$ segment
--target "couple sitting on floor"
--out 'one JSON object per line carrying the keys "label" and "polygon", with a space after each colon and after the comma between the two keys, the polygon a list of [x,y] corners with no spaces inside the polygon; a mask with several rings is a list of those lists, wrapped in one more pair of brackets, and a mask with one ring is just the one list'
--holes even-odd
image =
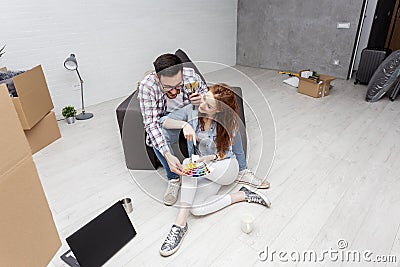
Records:
{"label": "couple sitting on floor", "polygon": [[[180,186],[181,188],[181,202],[178,216],[160,250],[161,256],[168,256],[175,253],[188,229],[187,220],[189,212],[196,216],[210,214],[234,203],[245,201],[270,207],[270,202],[264,194],[254,189],[269,189],[269,183],[258,178],[248,169],[240,135],[238,128],[239,121],[238,106],[235,93],[226,84],[216,84],[208,87],[194,70],[190,68],[183,68],[181,60],[174,54],[165,54],[158,57],[154,63],[155,71],[146,76],[139,86],[139,100],[145,128],[155,153],[167,172],[168,187],[163,199],[166,205],[173,205],[177,200]],[[197,162],[206,162],[213,169],[211,173],[201,177],[186,176],[182,169],[182,165],[178,158],[173,155],[171,144],[179,142],[179,133],[182,129],[187,140],[189,155],[199,155]],[[221,186],[236,182],[244,185],[238,192],[222,195],[218,195]],[[185,159],[183,164],[189,163],[189,159]]]}

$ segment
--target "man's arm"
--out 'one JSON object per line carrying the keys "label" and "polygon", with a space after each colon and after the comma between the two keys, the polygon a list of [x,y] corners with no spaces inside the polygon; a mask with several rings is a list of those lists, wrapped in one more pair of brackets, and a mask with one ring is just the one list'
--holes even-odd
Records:
{"label": "man's arm", "polygon": [[143,122],[145,126],[145,129],[149,136],[153,145],[164,157],[167,161],[171,171],[176,173],[179,175],[185,175],[182,171],[182,167],[179,159],[172,155],[170,151],[166,141],[161,131],[161,126],[159,120],[161,115],[161,110],[157,106],[156,99],[154,91],[143,84],[139,85],[139,100],[141,111],[143,118]]}
{"label": "man's arm", "polygon": [[207,93],[208,89],[207,84],[204,82],[203,81],[200,76],[196,73],[195,72],[195,77],[198,82],[199,80],[199,87],[198,92],[202,95],[206,93]]}
{"label": "man's arm", "polygon": [[140,84],[139,89],[139,99],[141,111],[146,132],[147,132],[151,140],[154,147],[159,150],[162,155],[170,151],[165,139],[161,131],[161,125],[158,119],[162,116],[161,112],[157,106],[156,102],[155,91],[143,84]]}

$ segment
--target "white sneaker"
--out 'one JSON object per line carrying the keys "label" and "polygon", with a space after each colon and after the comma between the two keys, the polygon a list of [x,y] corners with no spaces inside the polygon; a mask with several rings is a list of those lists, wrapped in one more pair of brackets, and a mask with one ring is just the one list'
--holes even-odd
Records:
{"label": "white sneaker", "polygon": [[243,184],[251,186],[258,189],[267,189],[270,187],[270,183],[265,179],[266,180],[262,180],[258,177],[251,171],[247,169],[240,172],[236,181],[240,184]]}
{"label": "white sneaker", "polygon": [[170,206],[176,203],[177,200],[180,187],[180,178],[176,179],[172,179],[168,181],[168,186],[164,196],[164,204],[168,206]]}

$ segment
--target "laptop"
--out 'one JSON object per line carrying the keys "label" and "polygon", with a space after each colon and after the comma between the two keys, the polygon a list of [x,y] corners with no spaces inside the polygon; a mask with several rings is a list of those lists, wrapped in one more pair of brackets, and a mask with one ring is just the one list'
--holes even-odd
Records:
{"label": "laptop", "polygon": [[71,250],[64,253],[60,258],[72,267],[97,267],[102,265],[116,253],[136,235],[136,232],[120,200],[112,206],[84,226],[67,238],[65,238]]}

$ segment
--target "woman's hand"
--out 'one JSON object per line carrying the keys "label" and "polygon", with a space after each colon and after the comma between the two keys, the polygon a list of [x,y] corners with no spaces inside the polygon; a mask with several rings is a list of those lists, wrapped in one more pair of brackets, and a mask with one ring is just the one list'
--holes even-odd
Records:
{"label": "woman's hand", "polygon": [[183,132],[186,139],[190,141],[193,141],[195,146],[196,146],[196,142],[198,139],[194,130],[190,124],[189,123],[185,123],[187,124],[183,127]]}

